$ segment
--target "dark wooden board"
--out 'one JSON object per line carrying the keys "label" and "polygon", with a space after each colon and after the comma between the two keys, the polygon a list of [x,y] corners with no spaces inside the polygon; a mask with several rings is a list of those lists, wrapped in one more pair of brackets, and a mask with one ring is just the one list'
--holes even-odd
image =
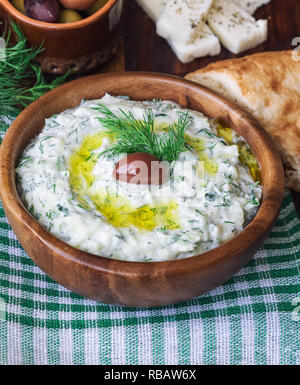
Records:
{"label": "dark wooden board", "polygon": [[268,40],[264,43],[251,50],[246,51],[238,55],[233,54],[223,47],[220,55],[211,57],[206,57],[198,59],[186,64],[182,64],[174,54],[166,41],[158,36],[155,31],[155,23],[149,18],[138,4],[133,0],[125,0],[125,62],[126,70],[141,70],[175,74],[183,76],[187,73],[208,65],[209,63],[229,58],[240,57],[257,52],[276,50],[291,49],[296,48],[291,45],[293,37],[300,36],[299,23],[300,25],[300,0],[273,0],[268,4],[258,9],[254,16],[257,18],[269,19],[269,31]]}

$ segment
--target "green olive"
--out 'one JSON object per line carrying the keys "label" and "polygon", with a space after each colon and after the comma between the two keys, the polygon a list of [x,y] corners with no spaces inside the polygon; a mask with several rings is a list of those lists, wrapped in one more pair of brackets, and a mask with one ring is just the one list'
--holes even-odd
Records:
{"label": "green olive", "polygon": [[82,19],[81,15],[76,11],[67,9],[65,9],[61,11],[61,12],[59,20],[59,23],[70,23],[78,21]]}
{"label": "green olive", "polygon": [[84,12],[86,16],[90,16],[95,13],[101,8],[109,1],[107,0],[97,0],[91,7],[87,8]]}
{"label": "green olive", "polygon": [[24,14],[25,14],[25,11],[24,0],[11,0],[12,5],[19,11]]}

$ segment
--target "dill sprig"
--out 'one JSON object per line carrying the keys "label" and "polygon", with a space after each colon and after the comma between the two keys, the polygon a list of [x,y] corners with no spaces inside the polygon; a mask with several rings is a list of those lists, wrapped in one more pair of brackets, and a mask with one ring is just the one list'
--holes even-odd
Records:
{"label": "dill sprig", "polygon": [[47,91],[51,90],[65,81],[67,75],[61,76],[49,83],[45,80],[40,67],[35,61],[37,55],[41,53],[44,47],[40,46],[35,48],[28,47],[26,38],[17,24],[12,20],[9,21],[14,35],[14,44],[12,44],[12,34],[9,28],[4,29],[3,37],[5,40],[5,60],[0,60],[0,115],[8,115],[15,116],[24,108],[29,104],[34,101]]}
{"label": "dill sprig", "polygon": [[108,149],[100,154],[115,155],[125,153],[129,153],[142,152],[150,154],[156,157],[160,160],[171,162],[177,160],[180,153],[189,149],[184,137],[191,118],[188,113],[179,113],[179,117],[177,122],[165,128],[167,132],[160,134],[155,133],[154,126],[154,116],[152,110],[146,110],[142,119],[136,119],[131,112],[126,112],[119,108],[120,117],[113,113],[110,109],[103,105],[99,105],[95,110],[101,113],[102,117],[97,118],[107,130],[107,133],[111,134],[117,142]]}

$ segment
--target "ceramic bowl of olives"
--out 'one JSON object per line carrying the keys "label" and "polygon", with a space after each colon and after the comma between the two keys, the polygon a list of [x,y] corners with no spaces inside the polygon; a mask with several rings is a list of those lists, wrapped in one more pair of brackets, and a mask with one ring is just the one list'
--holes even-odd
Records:
{"label": "ceramic bowl of olives", "polygon": [[37,58],[43,72],[60,75],[67,72],[78,73],[87,72],[103,64],[110,59],[117,49],[120,39],[123,8],[123,0],[0,0],[0,18],[9,23],[10,17],[16,21],[25,35],[30,45],[36,47],[43,44],[44,50]]}

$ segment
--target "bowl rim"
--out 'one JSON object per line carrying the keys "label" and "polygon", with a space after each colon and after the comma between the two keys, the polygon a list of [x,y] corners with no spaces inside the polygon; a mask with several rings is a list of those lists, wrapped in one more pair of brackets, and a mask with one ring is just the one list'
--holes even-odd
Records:
{"label": "bowl rim", "polygon": [[96,12],[93,14],[81,20],[69,23],[51,23],[37,20],[29,17],[25,15],[15,8],[12,3],[8,0],[2,0],[2,5],[6,10],[9,13],[16,19],[20,21],[20,20],[34,26],[42,28],[46,30],[68,30],[76,28],[82,28],[89,24],[94,22],[105,14],[119,1],[124,1],[122,0],[110,0]]}
{"label": "bowl rim", "polygon": [[[8,186],[4,194],[4,188],[0,188],[0,194],[2,201],[26,228],[45,245],[50,247],[63,258],[77,263],[88,268],[112,274],[129,277],[138,276],[139,278],[146,277],[153,271],[160,271],[167,267],[168,273],[175,276],[194,271],[200,268],[207,268],[219,265],[232,256],[240,255],[247,250],[253,250],[252,244],[256,244],[268,234],[279,213],[284,193],[284,174],[281,159],[271,138],[255,119],[231,102],[216,94],[207,88],[185,79],[176,76],[147,72],[133,72],[109,73],[90,76],[71,81],[48,92],[21,112],[9,128],[4,137],[0,150],[0,185]],[[122,77],[129,81],[134,78],[142,82],[146,77],[155,82],[164,84],[166,82],[186,88],[191,92],[205,93],[207,99],[216,100],[225,108],[234,108],[236,113],[248,126],[255,133],[255,137],[262,145],[266,145],[268,154],[265,167],[272,166],[267,175],[269,185],[267,197],[264,193],[265,187],[263,183],[263,197],[255,218],[236,236],[218,247],[201,254],[181,259],[162,261],[146,262],[112,259],[92,254],[75,248],[54,236],[41,226],[37,220],[32,217],[23,204],[16,190],[15,166],[12,162],[10,154],[13,150],[16,136],[20,134],[19,128],[23,126],[23,120],[28,120],[41,109],[39,108],[47,105],[47,101],[57,94],[64,94],[75,86],[84,87],[89,82],[93,83],[106,78],[116,78]],[[275,188],[270,190],[270,183]]]}

